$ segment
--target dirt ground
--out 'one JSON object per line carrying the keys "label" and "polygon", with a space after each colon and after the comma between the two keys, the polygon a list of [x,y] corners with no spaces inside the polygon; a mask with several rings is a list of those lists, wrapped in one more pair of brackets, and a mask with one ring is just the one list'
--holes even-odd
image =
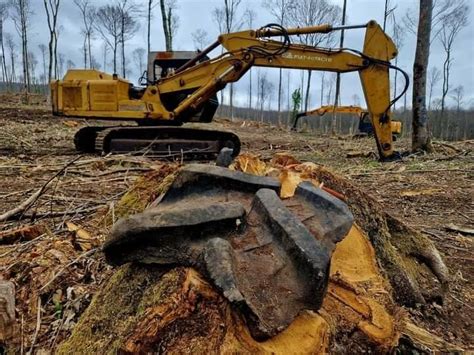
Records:
{"label": "dirt ground", "polygon": [[[74,150],[72,137],[79,128],[92,122],[63,120],[53,117],[45,106],[25,107],[3,100],[0,110],[0,214],[16,207],[57,174],[45,193],[19,218],[0,223],[0,278],[13,280],[17,288],[16,308],[21,337],[18,346],[24,350],[53,348],[68,335],[80,315],[90,302],[93,294],[111,274],[111,268],[105,264],[98,249],[112,222],[118,218],[114,206],[138,179],[151,182],[166,172],[166,164],[143,157],[80,155]],[[291,132],[287,129],[246,121],[231,122],[221,119],[203,127],[230,130],[239,135],[243,144],[243,151],[249,151],[269,160],[275,152],[288,152],[302,160],[324,165],[345,176],[383,204],[387,211],[428,235],[442,253],[451,273],[450,291],[445,298],[408,310],[414,321],[447,341],[465,349],[474,349],[474,262],[472,235],[460,233],[455,228],[474,228],[473,189],[474,162],[473,155],[474,141],[454,142],[435,142],[436,153],[429,155],[412,155],[399,162],[379,163],[375,158],[375,144],[371,138],[355,139],[348,137],[318,137],[309,132]],[[1,239],[1,231],[34,225],[42,227],[34,238],[5,241]],[[408,150],[409,140],[396,141],[397,150]],[[348,153],[374,152],[367,157],[347,158]]]}

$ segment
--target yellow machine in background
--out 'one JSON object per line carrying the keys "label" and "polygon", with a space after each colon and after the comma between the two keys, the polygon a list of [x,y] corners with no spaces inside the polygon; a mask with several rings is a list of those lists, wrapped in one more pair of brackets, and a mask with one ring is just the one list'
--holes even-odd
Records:
{"label": "yellow machine in background", "polygon": [[[339,72],[359,72],[364,93],[378,149],[382,160],[397,159],[398,153],[393,150],[390,106],[394,103],[390,99],[389,68],[396,68],[389,63],[398,54],[395,45],[374,20],[365,25],[336,27],[326,25],[289,29],[276,25],[268,25],[256,30],[250,30],[220,35],[217,41],[201,52],[154,52],[149,54],[148,72],[143,87],[135,87],[127,81],[116,76],[92,70],[69,70],[63,80],[52,82],[53,113],[57,116],[136,121],[139,126],[119,127],[85,127],[76,134],[75,141],[77,149],[84,151],[121,152],[144,149],[160,155],[171,156],[178,154],[182,156],[200,157],[215,154],[224,147],[232,148],[234,156],[239,153],[240,143],[238,137],[228,132],[211,131],[177,127],[187,122],[211,122],[218,106],[216,93],[229,83],[236,82],[252,67],[282,68]],[[291,43],[291,35],[322,33],[345,29],[366,28],[363,50],[321,48]],[[206,56],[220,45],[226,50],[214,59]],[[283,41],[274,41],[271,37],[282,37]]]}
{"label": "yellow machine in background", "polygon": [[[297,114],[293,125],[293,129],[296,129],[299,119],[303,117],[312,116],[324,116],[325,114],[332,113],[351,114],[359,116],[359,134],[365,134],[370,136],[374,134],[374,131],[370,117],[369,111],[358,106],[340,106],[326,105],[313,110]],[[393,140],[401,135],[402,129],[402,121],[391,120],[391,129]]]}

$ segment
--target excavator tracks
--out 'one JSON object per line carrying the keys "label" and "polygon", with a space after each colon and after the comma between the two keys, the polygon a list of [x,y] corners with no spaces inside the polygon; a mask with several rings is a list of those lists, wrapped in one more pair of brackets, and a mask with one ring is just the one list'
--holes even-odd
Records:
{"label": "excavator tracks", "polygon": [[134,127],[118,126],[116,127],[85,127],[78,131],[74,138],[76,149],[81,152],[105,154],[112,153],[122,153],[142,154],[164,159],[209,160],[214,159],[223,148],[231,148],[233,158],[240,153],[240,140],[235,134],[228,132],[177,127],[162,126],[148,127]]}

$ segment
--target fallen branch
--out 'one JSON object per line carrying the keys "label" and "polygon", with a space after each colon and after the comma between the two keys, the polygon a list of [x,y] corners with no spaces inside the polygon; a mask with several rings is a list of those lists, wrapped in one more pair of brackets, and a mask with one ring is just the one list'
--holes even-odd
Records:
{"label": "fallen branch", "polygon": [[454,225],[454,224],[451,223],[447,225],[446,224],[445,228],[450,231],[453,231],[461,233],[461,234],[474,235],[474,229],[466,227],[462,227]]}
{"label": "fallen branch", "polygon": [[88,208],[81,209],[70,211],[63,211],[51,212],[39,213],[25,214],[21,216],[23,218],[18,218],[18,220],[21,219],[31,219],[33,220],[37,218],[56,217],[60,217],[87,213],[96,211],[107,206],[102,204],[103,205],[100,205]]}
{"label": "fallen branch", "polygon": [[150,167],[148,168],[138,167],[134,167],[136,168],[130,168],[116,169],[99,173],[88,173],[81,171],[73,170],[75,171],[68,171],[68,173],[77,174],[86,177],[95,177],[93,178],[101,177],[109,175],[124,173],[135,172],[146,172],[151,171],[154,169]]}
{"label": "fallen branch", "polygon": [[15,216],[29,209],[38,199],[44,192],[53,181],[57,177],[61,174],[71,165],[81,157],[79,156],[68,163],[62,168],[54,175],[40,188],[34,193],[30,197],[15,208],[6,212],[0,216],[0,222],[6,221]]}
{"label": "fallen branch", "polygon": [[459,153],[461,152],[462,154],[463,150],[452,145],[444,142],[434,141],[433,144],[443,146],[451,149]]}
{"label": "fallen branch", "polygon": [[349,176],[368,176],[375,175],[396,174],[417,173],[443,172],[461,172],[474,173],[474,170],[470,169],[461,169],[457,168],[449,169],[440,168],[438,169],[428,169],[424,170],[422,169],[418,170],[390,171],[377,172],[357,173],[349,174]]}

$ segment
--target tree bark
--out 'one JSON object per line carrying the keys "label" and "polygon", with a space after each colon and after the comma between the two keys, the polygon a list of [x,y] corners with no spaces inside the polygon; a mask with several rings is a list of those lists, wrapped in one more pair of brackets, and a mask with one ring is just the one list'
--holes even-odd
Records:
{"label": "tree bark", "polygon": [[147,45],[148,53],[150,53],[151,49],[151,16],[152,4],[153,0],[148,0],[148,4],[147,23]]}
{"label": "tree bark", "polygon": [[412,151],[422,150],[428,152],[432,152],[431,137],[428,124],[428,117],[426,107],[426,80],[429,57],[429,51],[433,3],[433,0],[420,0],[420,9],[417,40],[417,44],[413,69],[413,98],[412,96],[413,113],[412,128],[413,126],[412,139]]}
{"label": "tree bark", "polygon": [[84,69],[88,68],[87,67],[87,53],[88,49],[87,51],[86,37],[85,36],[83,45],[84,65]]}
{"label": "tree bark", "polygon": [[114,74],[118,73],[117,72],[117,56],[118,38],[116,37],[114,37],[114,41],[113,54],[114,58],[113,59]]}
{"label": "tree bark", "polygon": [[93,65],[92,66],[92,61],[91,44],[91,34],[92,33],[88,32],[87,37],[88,46],[89,58],[89,68],[92,69]]}
{"label": "tree bark", "polygon": [[[336,79],[336,87],[334,105],[335,108],[339,105],[340,87],[340,74],[338,71]],[[334,109],[332,119],[332,134],[335,135],[336,133],[336,128],[337,114],[335,109]],[[343,26],[345,25],[346,11],[347,0],[344,0],[343,6],[342,17],[342,21],[341,25]],[[340,48],[343,48],[344,40],[344,30],[341,31],[340,40]],[[385,19],[384,21],[384,27],[385,25]],[[387,2],[386,5],[387,7]]]}
{"label": "tree bark", "polygon": [[58,57],[57,52],[58,34],[56,30],[54,32],[54,48],[53,57],[55,65],[54,68],[54,75],[55,79],[58,79]]}
{"label": "tree bark", "polygon": [[230,116],[232,122],[234,119],[234,113],[233,100],[234,92],[233,83],[230,83],[230,96],[229,100],[230,110]]}
{"label": "tree bark", "polygon": [[15,62],[15,56],[13,51],[12,49],[10,54],[11,56],[11,67],[12,69],[10,81],[12,83],[16,81],[16,77]]}
{"label": "tree bark", "polygon": [[311,80],[312,72],[311,70],[308,70],[308,75],[306,89],[305,102],[305,106],[304,111],[306,112],[308,111],[309,101],[309,96]]}
{"label": "tree bark", "polygon": [[282,81],[282,68],[280,68],[279,71],[279,75],[278,94],[278,123],[280,126],[281,122],[281,107]]}
{"label": "tree bark", "polygon": [[446,51],[446,58],[443,65],[443,87],[441,101],[441,113],[444,114],[445,110],[445,103],[446,97],[449,91],[449,76],[451,61],[451,50],[449,47]]}
{"label": "tree bark", "polygon": [[171,34],[170,33],[170,29],[168,26],[168,14],[166,10],[165,1],[166,0],[160,0],[160,8],[162,16],[162,22],[165,39],[165,43],[166,51],[170,51],[172,50],[170,38]]}
{"label": "tree bark", "polygon": [[167,15],[168,27],[169,45],[169,49],[166,50],[171,51],[173,50],[173,40],[172,21],[172,9],[170,6],[168,9],[168,17]]}
{"label": "tree bark", "polygon": [[252,71],[250,68],[249,73],[249,109],[252,109]]}
{"label": "tree bark", "polygon": [[6,64],[5,52],[3,36],[3,18],[1,13],[0,15],[0,44],[2,52],[1,64],[2,68],[2,79],[4,82],[8,82],[8,78]]}
{"label": "tree bark", "polygon": [[121,44],[122,64],[122,77],[125,78],[126,78],[126,68],[125,49],[125,11],[123,8],[122,12],[121,27]]}

